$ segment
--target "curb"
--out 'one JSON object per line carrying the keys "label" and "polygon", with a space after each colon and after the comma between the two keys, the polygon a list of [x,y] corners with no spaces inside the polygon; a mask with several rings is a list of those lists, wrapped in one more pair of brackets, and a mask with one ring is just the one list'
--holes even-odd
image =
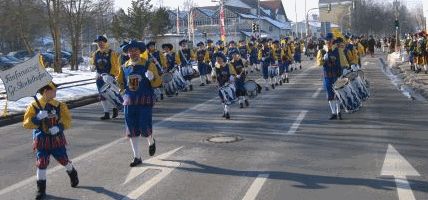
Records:
{"label": "curb", "polygon": [[[84,97],[74,100],[72,100],[65,102],[67,105],[69,109],[71,109],[87,105],[95,103],[99,101],[98,98],[99,95],[97,94],[93,95],[92,95]],[[17,113],[11,114],[5,117],[0,117],[0,127],[1,127],[17,123],[23,121],[24,112],[19,112],[21,113]]]}

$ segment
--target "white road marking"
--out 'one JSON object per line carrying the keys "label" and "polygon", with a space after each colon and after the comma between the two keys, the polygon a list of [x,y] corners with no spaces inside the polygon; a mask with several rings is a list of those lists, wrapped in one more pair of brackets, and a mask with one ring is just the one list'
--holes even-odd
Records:
{"label": "white road marking", "polygon": [[416,200],[412,190],[408,181],[407,180],[407,176],[420,176],[419,172],[390,144],[389,143],[388,148],[382,168],[381,172],[381,176],[393,176],[395,179],[397,191],[398,196],[399,200]]}
{"label": "white road marking", "polygon": [[[122,138],[115,140],[110,143],[107,144],[99,147],[89,152],[83,154],[79,156],[72,159],[71,159],[75,164],[79,161],[84,160],[91,157],[95,154],[99,152],[101,152],[121,142],[126,140],[126,138]],[[36,180],[36,176],[33,176],[28,178],[0,190],[0,196],[29,184],[33,184]],[[198,104],[183,111],[175,114],[154,124],[155,127],[160,125],[164,122],[177,117],[202,106],[205,105],[210,102],[215,100],[215,99],[219,97],[216,97],[199,104]],[[59,165],[47,171],[47,175],[51,174],[63,169],[63,166]]]}
{"label": "white road marking", "polygon": [[153,177],[149,180],[128,194],[126,197],[122,198],[122,200],[126,200],[137,199],[167,176],[176,168],[180,166],[180,162],[164,161],[162,160],[165,159],[176,152],[183,147],[180,147],[175,149],[156,157],[143,162],[143,166],[148,164],[155,166],[141,167],[136,167],[132,168],[125,181],[123,184],[125,184],[134,179],[149,169],[154,169],[162,171]]}
{"label": "white road marking", "polygon": [[318,88],[312,96],[312,98],[317,98],[320,93],[321,92],[323,88]]}
{"label": "white road marking", "polygon": [[266,181],[269,176],[269,174],[259,174],[257,178],[254,181],[250,187],[247,191],[243,199],[241,200],[252,200],[256,199],[256,198],[262,187]]}
{"label": "white road marking", "polygon": [[295,121],[292,125],[289,130],[286,134],[287,135],[291,135],[295,134],[295,133],[299,127],[301,123],[305,117],[308,111],[306,110],[302,110],[304,111],[301,111]]}

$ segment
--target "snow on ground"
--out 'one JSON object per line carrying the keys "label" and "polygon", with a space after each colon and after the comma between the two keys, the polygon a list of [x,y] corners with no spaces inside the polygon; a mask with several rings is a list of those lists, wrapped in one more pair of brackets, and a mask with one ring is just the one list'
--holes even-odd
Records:
{"label": "snow on ground", "polygon": [[[51,67],[46,70],[52,75],[54,82],[58,84],[63,83],[94,78],[95,76],[95,72],[91,72],[88,65],[79,66],[79,71],[71,71],[69,67],[63,69],[63,73],[55,73]],[[98,92],[95,83],[92,84],[61,89],[57,90],[57,100],[64,101],[73,100],[99,93]],[[34,101],[33,97],[27,97],[21,99],[17,101],[8,101],[7,109],[9,113],[14,113],[21,112],[25,111],[26,107],[30,102]],[[0,99],[0,116],[3,115],[6,102],[6,99]],[[2,81],[0,79],[0,91],[5,91],[4,86]]]}

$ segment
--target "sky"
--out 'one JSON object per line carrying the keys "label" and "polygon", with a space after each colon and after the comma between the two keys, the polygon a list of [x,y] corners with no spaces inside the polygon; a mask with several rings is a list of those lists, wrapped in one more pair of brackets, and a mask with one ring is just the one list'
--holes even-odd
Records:
{"label": "sky", "polygon": [[[297,6],[296,4],[298,16],[298,21],[304,20],[305,16],[305,0],[283,0],[283,2],[287,16],[291,21],[295,21],[296,17],[295,6],[295,1],[297,2]],[[176,8],[179,6],[183,6],[183,2],[186,0],[152,0],[152,2],[155,6],[159,6],[161,4],[166,7]],[[131,3],[131,0],[115,0],[115,3],[116,7],[125,8],[129,7]],[[199,6],[204,6],[215,5],[218,3],[212,3],[211,0],[192,0]],[[318,0],[306,0],[307,5],[307,11],[311,8],[318,7]]]}
{"label": "sky", "polygon": [[[287,0],[282,0],[284,5],[287,16],[291,21],[296,21],[296,11],[297,9],[297,21],[301,21],[305,19],[305,1],[306,1],[306,10],[316,7],[318,7],[318,0]],[[152,0],[152,3],[156,6],[162,5],[166,7],[176,8],[179,6],[183,6],[184,0]],[[407,2],[410,6],[420,2],[424,3],[423,8],[426,17],[428,17],[428,0],[400,0]],[[126,8],[130,6],[132,0],[115,0],[116,8]],[[211,0],[192,0],[199,6],[204,6],[215,5],[218,3],[212,3]],[[295,11],[295,2],[297,2],[296,9]],[[316,10],[310,13],[317,13]],[[391,2],[394,0],[385,0]]]}

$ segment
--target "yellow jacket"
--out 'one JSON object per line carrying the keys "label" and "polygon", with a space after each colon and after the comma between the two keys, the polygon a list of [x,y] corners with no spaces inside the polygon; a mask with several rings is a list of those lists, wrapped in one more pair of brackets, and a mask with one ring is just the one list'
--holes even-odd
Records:
{"label": "yellow jacket", "polygon": [[[40,105],[41,105],[43,109],[46,105],[48,103],[56,107],[60,106],[60,112],[59,121],[58,123],[62,125],[64,129],[67,129],[71,127],[72,120],[70,112],[66,104],[58,101],[54,99],[48,101],[43,97],[39,99]],[[27,108],[24,115],[23,126],[24,128],[29,129],[34,129],[39,128],[39,125],[35,124],[33,121],[37,114],[36,111],[39,107],[35,100],[27,107]]]}
{"label": "yellow jacket", "polygon": [[[109,49],[111,52],[110,63],[111,61],[111,67],[110,74],[114,76],[115,77],[117,77],[119,73],[120,65],[120,54],[114,51]],[[99,50],[96,51],[91,54],[90,61],[90,63],[91,65],[95,65],[95,55]]]}
{"label": "yellow jacket", "polygon": [[[183,64],[182,63],[180,55],[181,54],[181,50],[177,50],[176,54],[175,54],[176,56],[175,61],[176,59],[176,64],[179,65]],[[196,55],[194,51],[192,50],[190,50],[190,60],[187,61],[195,61],[196,59]]]}
{"label": "yellow jacket", "polygon": [[365,53],[364,47],[360,42],[356,44],[358,45],[357,49],[360,57],[361,57],[366,54]]}
{"label": "yellow jacket", "polygon": [[342,68],[346,68],[349,67],[349,63],[348,60],[345,55],[344,48],[338,47],[337,47],[339,51],[337,52],[339,52],[340,64]]}
{"label": "yellow jacket", "polygon": [[316,60],[317,66],[323,66],[324,64],[324,56],[323,51],[325,51],[321,49],[320,51],[319,49],[317,55]]}
{"label": "yellow jacket", "polygon": [[[148,70],[152,72],[154,76],[154,79],[150,81],[152,88],[156,88],[160,87],[162,80],[161,82],[161,78],[159,75],[157,68],[153,62],[150,62],[148,68]],[[122,68],[119,72],[119,74],[117,80],[121,91],[125,90],[124,89],[124,85],[123,78],[124,74]],[[132,62],[130,58],[124,65],[124,67],[132,67]],[[139,65],[145,65],[148,61],[141,58],[141,60],[136,64]]]}

